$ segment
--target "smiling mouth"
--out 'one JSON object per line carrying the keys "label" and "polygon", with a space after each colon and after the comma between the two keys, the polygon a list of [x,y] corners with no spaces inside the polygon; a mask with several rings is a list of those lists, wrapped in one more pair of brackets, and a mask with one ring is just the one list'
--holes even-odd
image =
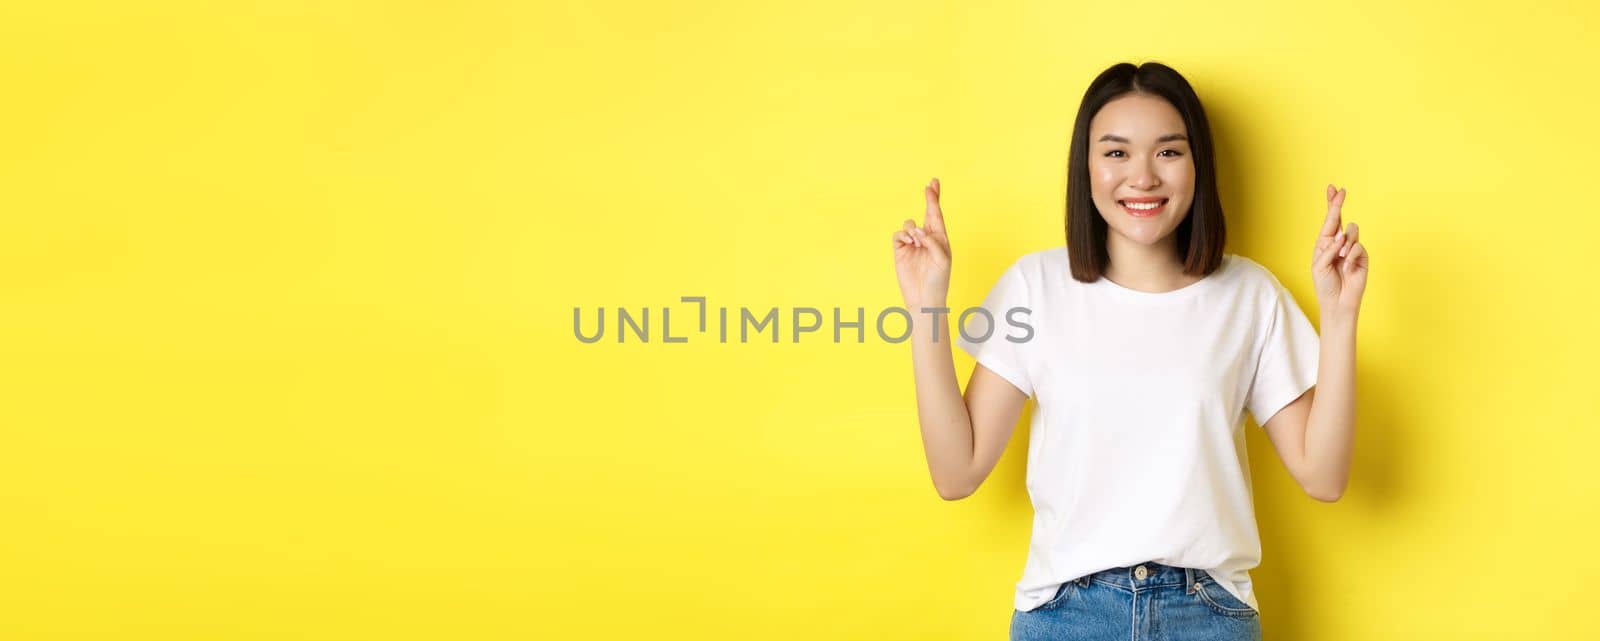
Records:
{"label": "smiling mouth", "polygon": [[1120,207],[1128,214],[1135,217],[1150,217],[1160,214],[1168,203],[1168,199],[1162,199],[1157,202],[1131,203],[1121,200],[1117,201]]}

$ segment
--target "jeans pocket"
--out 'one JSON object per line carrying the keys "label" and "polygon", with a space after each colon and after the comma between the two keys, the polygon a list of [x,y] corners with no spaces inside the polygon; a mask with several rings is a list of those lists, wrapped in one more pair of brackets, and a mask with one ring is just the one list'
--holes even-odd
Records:
{"label": "jeans pocket", "polygon": [[1214,612],[1221,615],[1236,618],[1255,618],[1259,613],[1207,576],[1199,580],[1195,589],[1199,599]]}
{"label": "jeans pocket", "polygon": [[1076,580],[1069,580],[1062,583],[1049,601],[1046,602],[1035,609],[1039,611],[1050,610],[1061,607],[1070,597],[1073,591],[1077,589],[1077,584]]}

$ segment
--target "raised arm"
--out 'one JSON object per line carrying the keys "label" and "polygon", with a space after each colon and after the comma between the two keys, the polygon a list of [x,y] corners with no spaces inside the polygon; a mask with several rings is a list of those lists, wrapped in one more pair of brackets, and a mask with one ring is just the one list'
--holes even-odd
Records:
{"label": "raised arm", "polygon": [[1353,222],[1342,228],[1342,208],[1347,190],[1327,186],[1327,212],[1313,251],[1312,273],[1321,312],[1318,370],[1316,385],[1262,424],[1287,468],[1308,495],[1325,502],[1339,501],[1348,485],[1353,457],[1357,391],[1356,370],[1356,340],[1360,306],[1370,268],[1370,253],[1359,240],[1360,228]]}
{"label": "raised arm", "polygon": [[936,178],[925,187],[926,212],[923,227],[908,218],[893,237],[896,270],[905,306],[914,320],[911,340],[918,413],[925,453],[934,486],[943,499],[956,500],[971,495],[990,474],[1004,450],[1028,396],[1019,389],[981,364],[975,365],[964,396],[957,384],[953,361],[951,324],[947,306],[952,254],[939,199],[940,185]]}

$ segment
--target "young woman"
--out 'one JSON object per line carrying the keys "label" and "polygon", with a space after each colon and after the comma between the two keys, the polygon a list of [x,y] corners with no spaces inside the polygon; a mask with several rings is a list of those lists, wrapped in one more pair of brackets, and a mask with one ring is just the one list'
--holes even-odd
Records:
{"label": "young woman", "polygon": [[[1344,190],[1327,186],[1327,214],[1314,246],[1311,269],[1321,312],[1321,337],[1281,282],[1258,262],[1225,252],[1225,224],[1215,176],[1212,136],[1199,99],[1183,76],[1161,63],[1120,64],[1103,71],[1088,87],[1077,115],[1068,160],[1065,245],[1023,255],[1000,276],[981,306],[992,323],[944,313],[952,256],[936,178],[925,188],[926,212],[922,227],[909,220],[894,235],[896,270],[904,301],[914,317],[912,340],[919,420],[933,482],[942,498],[955,500],[973,493],[994,468],[1028,397],[1035,398],[1025,482],[1035,511],[1029,556],[1015,591],[1011,639],[1261,639],[1258,606],[1248,572],[1261,560],[1244,435],[1244,412],[1260,422],[1292,477],[1316,500],[1336,501],[1347,484],[1354,428],[1356,322],[1370,261],[1354,223],[1340,229]],[[960,344],[977,361],[964,395],[957,384],[949,342]]]}

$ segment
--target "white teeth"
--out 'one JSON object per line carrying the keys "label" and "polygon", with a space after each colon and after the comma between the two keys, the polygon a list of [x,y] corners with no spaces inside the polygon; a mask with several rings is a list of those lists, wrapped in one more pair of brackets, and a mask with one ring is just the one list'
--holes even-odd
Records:
{"label": "white teeth", "polygon": [[1144,204],[1124,202],[1123,205],[1131,209],[1144,210],[1151,210],[1161,206],[1164,202],[1156,202]]}

